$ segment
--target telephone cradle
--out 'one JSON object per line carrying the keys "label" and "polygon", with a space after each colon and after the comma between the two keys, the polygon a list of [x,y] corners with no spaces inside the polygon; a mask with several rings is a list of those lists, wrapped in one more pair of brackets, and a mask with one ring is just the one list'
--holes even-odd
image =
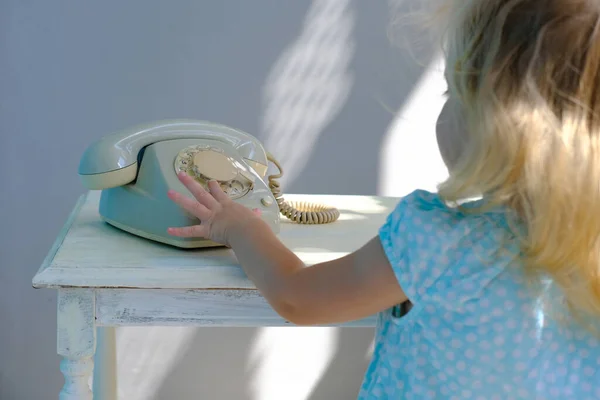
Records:
{"label": "telephone cradle", "polygon": [[[206,188],[208,180],[216,180],[231,199],[252,209],[258,208],[262,211],[261,217],[275,233],[279,233],[280,214],[298,224],[322,224],[334,222],[339,218],[339,211],[335,208],[320,204],[304,203],[297,204],[284,200],[278,180],[283,174],[281,166],[256,138],[245,132],[223,125],[205,121],[189,120],[168,120],[154,122],[129,128],[103,137],[88,147],[80,160],[79,175],[84,186],[91,190],[102,190],[99,207],[100,217],[109,224],[124,231],[147,239],[181,248],[197,248],[222,246],[207,239],[173,237],[166,232],[168,227],[193,225],[198,223],[198,219],[185,211],[167,197],[167,191],[171,189],[183,193],[190,193],[177,177],[177,173],[184,171]],[[280,172],[267,177],[268,183],[264,181],[270,160]]]}

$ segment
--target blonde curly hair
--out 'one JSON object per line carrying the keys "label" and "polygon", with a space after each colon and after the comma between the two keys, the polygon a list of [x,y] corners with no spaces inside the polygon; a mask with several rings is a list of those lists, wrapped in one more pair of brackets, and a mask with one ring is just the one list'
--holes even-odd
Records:
{"label": "blonde curly hair", "polygon": [[504,205],[517,212],[525,229],[521,239],[521,256],[527,271],[551,277],[562,288],[571,310],[600,315],[600,2],[596,0],[447,0],[439,10],[444,19],[444,42],[449,96],[459,102],[467,138],[460,156],[451,169],[450,177],[439,186],[439,195],[450,202],[481,195],[492,205]]}

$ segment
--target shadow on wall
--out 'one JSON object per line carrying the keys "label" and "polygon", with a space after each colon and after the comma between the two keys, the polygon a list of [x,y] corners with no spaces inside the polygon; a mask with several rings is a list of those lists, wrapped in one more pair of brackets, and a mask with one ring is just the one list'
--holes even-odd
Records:
{"label": "shadow on wall", "polygon": [[[337,344],[332,358],[325,372],[320,377],[311,394],[307,399],[312,400],[322,400],[355,398],[359,391],[362,381],[363,376],[367,368],[372,355],[372,342],[373,330],[366,328],[345,328],[336,330]],[[368,336],[372,337],[369,341],[365,340]]]}
{"label": "shadow on wall", "polygon": [[[130,392],[120,394],[119,398],[135,400],[158,399],[197,399],[205,394],[209,394],[210,398],[249,400],[257,399],[252,393],[248,386],[252,376],[244,360],[252,350],[256,335],[256,330],[251,328],[241,328],[231,329],[214,327],[216,328],[184,328],[189,336],[187,343],[180,343],[181,347],[180,351],[181,357],[170,369],[164,365],[157,366],[164,374],[161,380],[153,384],[154,392],[141,393],[147,397],[129,396],[136,391],[134,375],[126,370],[127,384],[119,382],[119,386],[130,388]],[[163,341],[172,341],[171,332],[173,328],[160,328]],[[141,373],[142,379],[146,379]]]}

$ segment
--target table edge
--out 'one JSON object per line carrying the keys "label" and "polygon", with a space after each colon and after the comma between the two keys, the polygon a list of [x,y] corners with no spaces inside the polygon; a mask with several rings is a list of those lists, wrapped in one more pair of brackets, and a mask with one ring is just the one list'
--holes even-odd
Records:
{"label": "table edge", "polygon": [[[78,217],[82,209],[89,200],[91,194],[102,192],[97,190],[90,190],[80,195],[58,235],[38,270],[32,279],[32,285],[34,289],[58,289],[71,288],[94,289],[160,289],[152,285],[131,285],[126,283],[117,285],[106,285],[106,282],[90,280],[89,277],[80,277],[80,282],[61,283],[60,279],[56,279],[56,275],[66,270],[57,265],[53,265],[54,259],[60,249]],[[164,289],[191,290],[195,289],[214,290],[256,290],[255,285],[217,286],[201,286],[178,283],[173,285],[159,287]],[[390,201],[397,202],[402,197],[394,196],[364,195],[354,194],[311,194],[289,193],[287,195],[291,197],[303,197],[307,198],[316,197],[343,197],[348,198],[357,197],[375,199],[383,199]]]}
{"label": "table edge", "polygon": [[32,279],[32,286],[35,288],[49,287],[41,281],[40,278],[43,273],[51,264],[55,256],[72,227],[74,222],[87,199],[89,194],[88,190],[85,194],[80,195],[75,205],[69,214],[67,220],[63,225],[51,248],[44,259],[40,267]]}

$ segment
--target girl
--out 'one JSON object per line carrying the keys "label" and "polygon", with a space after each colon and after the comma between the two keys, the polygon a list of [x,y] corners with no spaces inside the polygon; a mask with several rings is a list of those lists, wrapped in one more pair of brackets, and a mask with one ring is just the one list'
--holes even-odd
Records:
{"label": "girl", "polygon": [[[229,199],[214,181],[209,184],[210,194],[188,176],[179,177],[195,199],[170,191],[169,198],[199,218],[201,225],[168,229],[172,235],[204,237],[230,246],[250,279],[278,313],[287,320],[300,325],[339,323],[379,313],[375,350],[359,395],[360,399],[596,399],[600,398],[600,347],[598,325],[600,305],[600,3],[596,0],[449,0],[444,3],[448,102],[443,114],[453,114],[463,127],[451,136],[438,133],[441,150],[451,177],[439,187],[439,194],[417,191],[402,199],[376,236],[353,254],[308,268],[286,248],[256,214]],[[401,320],[393,310],[408,299],[414,306]],[[480,200],[463,203],[474,196]]]}

